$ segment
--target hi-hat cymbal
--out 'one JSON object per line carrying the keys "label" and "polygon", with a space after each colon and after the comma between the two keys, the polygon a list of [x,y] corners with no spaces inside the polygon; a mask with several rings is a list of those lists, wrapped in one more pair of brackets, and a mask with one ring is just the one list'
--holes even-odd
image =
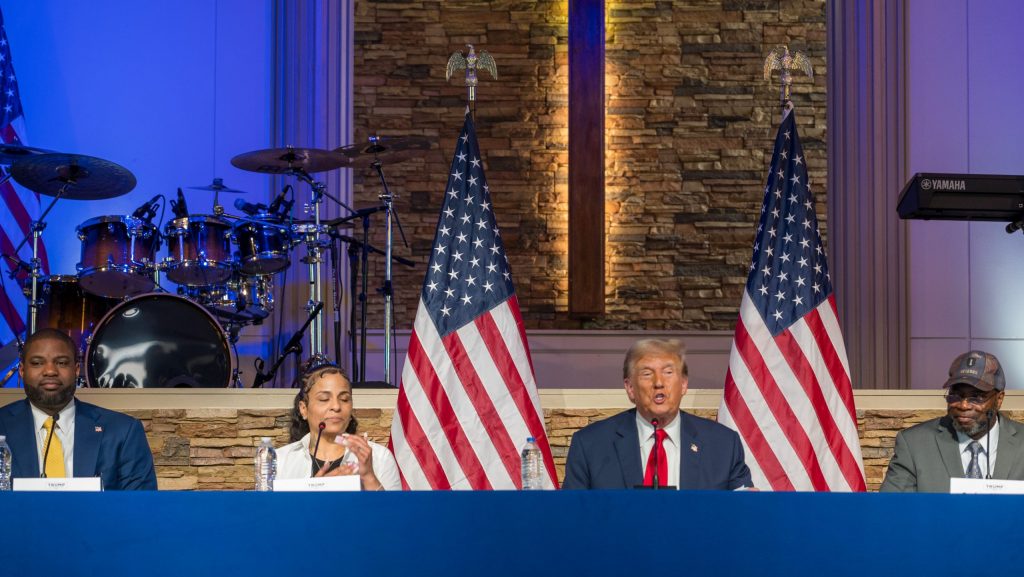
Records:
{"label": "hi-hat cymbal", "polygon": [[203,186],[192,186],[186,188],[193,190],[202,190],[223,193],[245,193],[246,191],[231,188],[224,185],[222,178],[214,178],[211,184]]}
{"label": "hi-hat cymbal", "polygon": [[288,147],[284,148],[259,150],[237,155],[231,159],[231,164],[240,169],[255,172],[275,174],[282,174],[296,172],[314,173],[337,169],[346,165],[346,159],[329,150],[306,148],[298,148]]}
{"label": "hi-hat cymbal", "polygon": [[424,137],[412,136],[410,137],[371,137],[370,142],[363,144],[355,144],[338,148],[334,152],[348,159],[348,166],[355,167],[367,167],[379,163],[389,165],[399,163],[411,158],[425,155],[431,146],[430,140]]}
{"label": "hi-hat cymbal", "polygon": [[22,158],[41,154],[45,154],[53,152],[48,150],[38,148],[34,148],[18,144],[6,144],[0,143],[0,165],[9,165]]}
{"label": "hi-hat cymbal", "polygon": [[136,178],[129,170],[113,162],[89,156],[61,153],[47,153],[21,158],[12,164],[11,173],[14,180],[29,190],[48,196],[59,196],[74,200],[95,200],[113,198],[130,192],[136,185]]}

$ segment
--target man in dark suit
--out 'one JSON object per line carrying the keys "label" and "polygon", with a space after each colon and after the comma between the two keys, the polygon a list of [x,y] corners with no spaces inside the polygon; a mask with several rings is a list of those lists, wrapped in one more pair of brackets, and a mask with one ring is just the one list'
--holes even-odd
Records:
{"label": "man in dark suit", "polygon": [[563,489],[619,489],[640,486],[667,486],[682,489],[713,489],[730,490],[752,486],[750,472],[744,461],[744,453],[740,439],[735,432],[713,421],[687,414],[678,408],[688,386],[684,347],[678,340],[645,339],[637,342],[627,352],[623,369],[625,392],[636,408],[584,427],[573,435],[568,455]]}
{"label": "man in dark suit", "polygon": [[897,434],[894,455],[890,462],[880,490],[884,492],[950,492],[950,478],[988,478],[1024,481],[1024,425],[998,414],[1004,397],[1005,377],[999,361],[994,355],[981,351],[971,351],[958,356],[951,365],[946,383],[947,415],[916,425]]}
{"label": "man in dark suit", "polygon": [[12,477],[39,477],[42,469],[48,477],[100,477],[103,490],[133,489],[158,489],[152,456],[141,422],[131,417],[74,399],[77,376],[79,372],[75,344],[68,335],[54,329],[40,329],[26,340],[20,358],[19,373],[24,383],[26,399],[0,407],[0,435],[5,435],[13,456]]}

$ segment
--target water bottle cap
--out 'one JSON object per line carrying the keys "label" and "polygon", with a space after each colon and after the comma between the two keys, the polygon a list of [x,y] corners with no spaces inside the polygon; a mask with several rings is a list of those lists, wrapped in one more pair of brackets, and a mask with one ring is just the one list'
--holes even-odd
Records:
{"label": "water bottle cap", "polygon": [[536,439],[534,437],[530,436],[526,438],[528,443],[532,443],[536,442]]}

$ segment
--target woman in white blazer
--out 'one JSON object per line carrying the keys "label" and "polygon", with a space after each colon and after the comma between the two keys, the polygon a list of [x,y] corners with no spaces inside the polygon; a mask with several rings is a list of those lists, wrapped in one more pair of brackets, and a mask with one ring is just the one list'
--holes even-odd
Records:
{"label": "woman in white blazer", "polygon": [[292,412],[291,435],[292,443],[279,449],[277,479],[288,479],[359,474],[362,490],[402,490],[401,482],[396,461],[388,449],[357,434],[357,421],[353,414],[352,385],[340,367],[333,364],[317,363],[307,368],[302,373]]}

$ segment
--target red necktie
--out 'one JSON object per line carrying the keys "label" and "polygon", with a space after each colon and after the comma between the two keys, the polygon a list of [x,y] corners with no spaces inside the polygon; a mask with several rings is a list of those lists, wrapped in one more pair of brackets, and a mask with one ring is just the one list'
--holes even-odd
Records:
{"label": "red necktie", "polygon": [[644,486],[653,486],[654,468],[655,454],[657,454],[657,463],[658,483],[659,487],[669,485],[668,473],[667,455],[664,446],[664,440],[667,435],[664,429],[655,429],[655,445],[653,449],[650,453],[646,467],[644,482]]}

